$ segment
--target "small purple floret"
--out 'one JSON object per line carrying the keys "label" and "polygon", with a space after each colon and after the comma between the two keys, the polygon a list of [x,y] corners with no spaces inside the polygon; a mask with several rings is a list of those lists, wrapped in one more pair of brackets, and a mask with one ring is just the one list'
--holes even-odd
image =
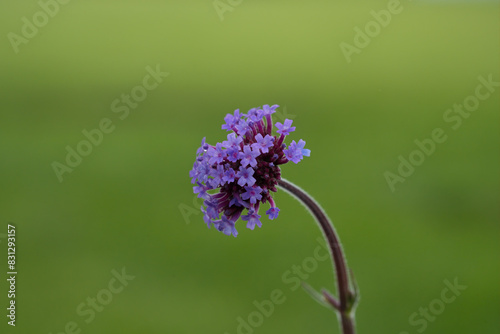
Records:
{"label": "small purple floret", "polygon": [[292,132],[295,131],[296,127],[292,127],[291,125],[293,121],[288,119],[286,119],[284,123],[285,124],[283,124],[279,122],[276,123],[276,127],[278,128],[277,133],[287,136],[288,135]]}
{"label": "small purple floret", "polygon": [[249,187],[251,186],[245,186],[246,193],[242,193],[241,198],[244,200],[249,200],[251,204],[255,204],[262,199],[262,195],[261,194],[263,190],[261,187],[257,186]]}
{"label": "small purple floret", "polygon": [[264,105],[263,108],[263,113],[266,117],[266,115],[271,115],[277,111],[275,109],[279,107],[278,105],[274,105],[270,107],[269,105]]}
{"label": "small purple floret", "polygon": [[213,147],[209,147],[207,152],[210,157],[209,163],[213,165],[213,164],[217,164],[222,163],[226,155],[226,153],[223,149],[221,143],[217,143],[215,148]]}
{"label": "small purple floret", "polygon": [[257,165],[257,161],[255,158],[259,156],[260,152],[257,150],[252,150],[251,146],[247,145],[243,147],[243,152],[240,152],[238,158],[241,159],[241,164],[244,168],[248,165],[254,167]]}
{"label": "small purple floret", "polygon": [[222,144],[223,147],[228,148],[239,148],[239,144],[243,142],[243,138],[239,137],[233,132],[227,135],[227,141],[224,141]]}
{"label": "small purple floret", "polygon": [[254,151],[259,151],[263,153],[267,153],[269,152],[269,148],[273,147],[274,137],[267,135],[264,138],[260,133],[255,136],[256,142],[257,143],[252,144],[252,147]]}
{"label": "small purple floret", "polygon": [[288,149],[284,150],[285,155],[288,160],[293,162],[297,164],[299,162],[303,159],[303,155],[309,157],[311,151],[308,149],[304,149],[304,147],[306,143],[301,139],[298,144],[294,141],[289,145]]}
{"label": "small purple floret", "polygon": [[253,176],[254,175],[254,171],[251,167],[247,168],[241,166],[240,169],[236,175],[238,178],[239,176],[238,184],[242,187],[246,186],[244,185],[252,186],[255,184],[256,180]]}
{"label": "small purple floret", "polygon": [[248,119],[252,121],[253,122],[259,122],[262,117],[264,114],[263,110],[257,108],[253,108],[249,110],[247,114]]}
{"label": "small purple floret", "polygon": [[248,221],[246,227],[252,230],[254,230],[256,224],[259,228],[263,225],[262,224],[260,221],[261,216],[257,214],[254,210],[249,210],[248,215],[245,215],[241,217],[243,221]]}
{"label": "small purple floret", "polygon": [[234,182],[235,178],[236,178],[236,174],[234,170],[232,168],[228,168],[225,172],[222,178],[222,180],[226,183],[230,183]]}
{"label": "small purple floret", "polygon": [[272,220],[277,218],[279,214],[280,209],[276,207],[273,207],[266,211],[266,213],[268,216],[268,218]]}
{"label": "small purple floret", "polygon": [[235,237],[237,237],[238,233],[235,227],[235,222],[231,220],[230,220],[225,216],[223,216],[221,221],[214,222],[215,225],[218,230],[222,232],[226,235],[230,236],[231,234]]}
{"label": "small purple floret", "polygon": [[239,109],[238,109],[234,111],[234,115],[229,114],[228,113],[224,119],[226,123],[227,124],[222,125],[222,129],[224,129],[228,131],[232,131],[238,123],[242,116],[239,112]]}
{"label": "small purple floret", "polygon": [[239,149],[240,148],[231,147],[226,150],[227,158],[230,162],[232,162],[236,163],[239,159],[239,154],[241,153]]}

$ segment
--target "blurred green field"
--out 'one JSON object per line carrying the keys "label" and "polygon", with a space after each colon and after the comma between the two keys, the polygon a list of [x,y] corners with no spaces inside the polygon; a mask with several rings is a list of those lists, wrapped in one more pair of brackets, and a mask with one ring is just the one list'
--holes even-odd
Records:
{"label": "blurred green field", "polygon": [[[226,113],[268,104],[279,104],[280,115],[290,115],[298,129],[289,140],[303,138],[313,154],[299,165],[284,165],[283,175],[311,193],[322,204],[334,221],[362,293],[357,315],[358,333],[500,333],[499,197],[499,87],[455,130],[442,118],[446,111],[475,93],[479,75],[500,82],[499,3],[463,3],[401,2],[402,10],[348,63],[339,46],[343,42],[353,44],[354,29],[374,20],[369,11],[387,9],[387,1],[336,2],[328,1],[242,1],[220,19],[211,1],[72,1],[60,7],[59,12],[15,53],[7,34],[21,34],[23,16],[31,19],[40,9],[38,2],[6,0],[0,8],[0,98],[2,102],[0,118],[0,190],[0,277],[1,333],[238,333],[238,317],[245,319],[275,290],[281,290],[285,300],[251,333],[339,333],[335,314],[314,302],[302,289],[294,290],[281,276],[313,255],[320,232],[306,210],[281,190],[275,197],[281,212],[278,221],[263,220],[263,228],[250,231],[240,222],[238,239],[205,227],[188,175],[202,137],[215,144],[227,135],[220,127]],[[407,158],[417,147],[414,141],[429,138],[435,128],[442,128],[447,138],[393,193],[384,178],[385,171],[397,172],[399,154]],[[85,138],[81,131],[94,129],[107,117],[114,127],[71,173],[65,173],[60,183],[51,164],[65,161],[67,145],[74,149]],[[8,221],[17,228],[17,315],[15,329],[7,324],[6,238]],[[170,75],[123,119],[112,108],[112,103],[142,83],[145,75],[158,65]],[[114,271],[123,269],[134,278],[91,318],[87,298],[104,298]],[[442,288],[456,279],[468,288],[435,317],[411,316],[441,299]],[[305,281],[314,287],[335,290],[329,261],[321,261]]]}

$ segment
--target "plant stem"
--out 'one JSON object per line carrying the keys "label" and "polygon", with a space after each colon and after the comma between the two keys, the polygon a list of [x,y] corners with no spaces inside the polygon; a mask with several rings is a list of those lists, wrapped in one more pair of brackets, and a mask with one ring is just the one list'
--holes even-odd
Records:
{"label": "plant stem", "polygon": [[354,310],[353,308],[356,297],[351,291],[349,287],[349,278],[346,263],[341,245],[332,223],[327,216],[325,212],[313,198],[300,188],[285,179],[282,179],[277,182],[280,187],[298,199],[310,212],[316,219],[328,243],[335,270],[337,285],[337,289],[339,296],[339,302],[335,303],[332,299],[334,298],[330,296],[325,299],[336,309],[339,314],[339,318],[343,334],[355,334],[355,327],[353,314]]}

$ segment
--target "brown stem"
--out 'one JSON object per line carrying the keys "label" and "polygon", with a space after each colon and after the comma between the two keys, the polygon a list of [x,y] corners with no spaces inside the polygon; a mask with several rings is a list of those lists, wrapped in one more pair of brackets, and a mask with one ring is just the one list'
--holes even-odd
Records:
{"label": "brown stem", "polygon": [[349,290],[349,277],[347,272],[347,268],[341,245],[338,237],[331,222],[324,211],[316,201],[304,191],[285,179],[282,179],[277,182],[279,186],[294,196],[308,208],[311,213],[316,219],[320,226],[328,243],[330,250],[335,270],[337,285],[337,289],[339,296],[339,306],[337,310],[340,316],[341,326],[343,334],[355,334],[355,328],[354,320],[352,315],[355,298],[354,294]]}

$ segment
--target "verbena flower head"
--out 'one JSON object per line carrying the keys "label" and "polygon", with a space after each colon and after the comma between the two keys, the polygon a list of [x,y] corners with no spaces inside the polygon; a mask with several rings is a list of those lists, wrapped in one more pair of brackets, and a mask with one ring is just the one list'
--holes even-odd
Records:
{"label": "verbena flower head", "polygon": [[[235,225],[239,218],[247,222],[247,228],[254,230],[255,225],[262,227],[260,219],[259,210],[261,203],[269,203],[271,208],[266,211],[269,219],[277,219],[280,210],[276,206],[271,194],[277,191],[276,186],[281,177],[280,165],[290,162],[298,163],[306,156],[310,156],[310,150],[304,148],[306,142],[300,139],[298,143],[294,141],[287,146],[284,142],[286,136],[296,130],[292,125],[292,120],[287,119],[282,123],[276,122],[276,135],[272,135],[273,127],[272,115],[278,106],[265,105],[261,108],[250,109],[247,114],[241,114],[238,109],[232,114],[227,114],[222,129],[230,132],[227,136],[227,140],[214,146],[207,144],[204,137],[201,146],[197,151],[197,157],[190,173],[192,180],[194,193],[204,200],[204,205],[200,208],[204,215],[204,220],[209,228],[213,225],[220,231],[227,235],[237,236]],[[247,210],[246,214],[242,213]]]}

